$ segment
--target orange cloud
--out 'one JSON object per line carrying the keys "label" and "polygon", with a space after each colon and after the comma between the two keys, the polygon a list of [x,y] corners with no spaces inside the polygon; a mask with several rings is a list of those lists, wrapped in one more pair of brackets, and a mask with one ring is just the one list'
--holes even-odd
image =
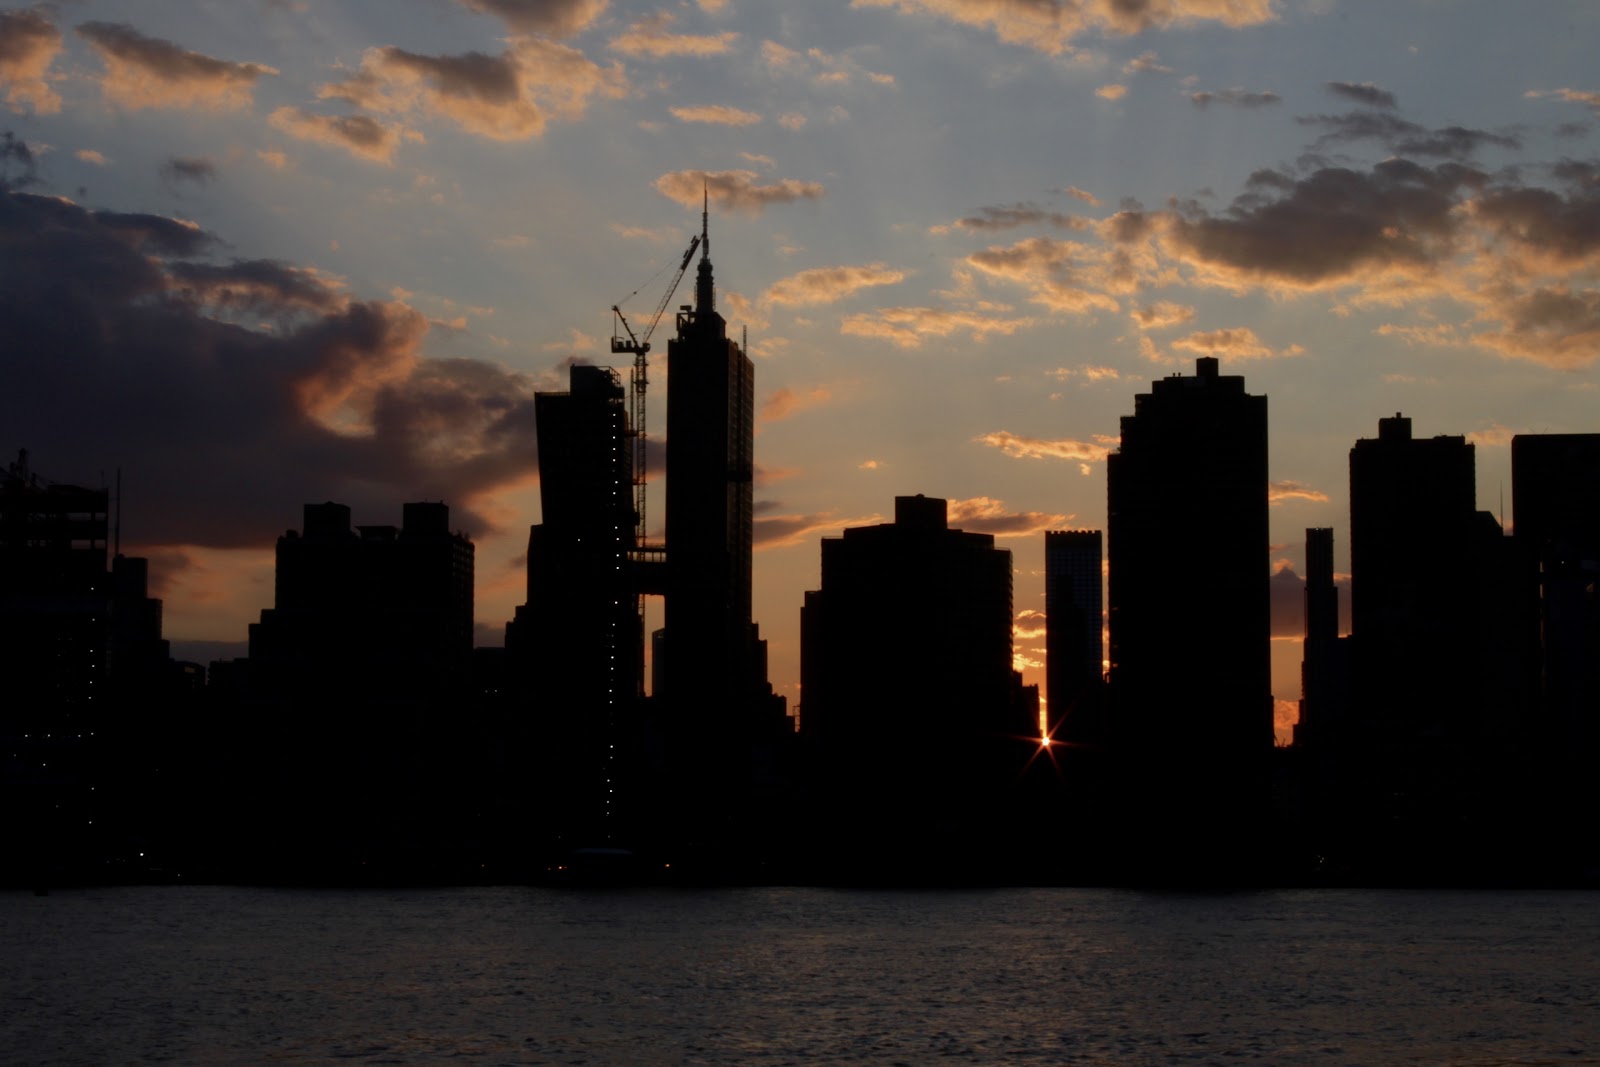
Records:
{"label": "orange cloud", "polygon": [[911,348],[918,347],[929,337],[945,337],[958,331],[967,331],[975,341],[983,341],[991,334],[1009,335],[1034,323],[1032,319],[1002,319],[978,312],[922,307],[891,307],[848,317],[841,324],[841,334],[888,339],[899,347]]}
{"label": "orange cloud", "polygon": [[852,7],[889,7],[904,15],[932,17],[993,32],[1001,42],[1025,46],[1053,56],[1072,51],[1071,42],[1090,31],[1132,34],[1177,23],[1212,21],[1231,27],[1245,27],[1274,19],[1273,0],[1071,0],[1067,2],[1040,2],[1036,0],[852,0]]}
{"label": "orange cloud", "polygon": [[1292,499],[1304,500],[1316,502],[1326,502],[1330,499],[1327,494],[1296,481],[1288,480],[1269,482],[1268,491],[1268,502],[1273,505]]}
{"label": "orange cloud", "polygon": [[1053,310],[1084,314],[1095,310],[1118,311],[1118,302],[1104,291],[1109,281],[1106,271],[1106,257],[1100,250],[1079,242],[1034,237],[1007,247],[994,247],[966,256],[966,263],[991,276],[1020,284],[1032,290],[1032,300]]}
{"label": "orange cloud", "polygon": [[695,107],[672,107],[669,112],[682,122],[737,126],[753,125],[762,122],[762,116],[756,113],[724,105],[710,105]]}
{"label": "orange cloud", "polygon": [[1095,91],[1095,96],[1108,100],[1113,101],[1122,99],[1128,91],[1125,85],[1112,83],[1100,86]]}
{"label": "orange cloud", "polygon": [[367,116],[327,116],[315,114],[294,106],[283,106],[267,116],[270,126],[297,138],[341,148],[358,156],[378,162],[389,163],[401,136],[396,129],[386,126]]}
{"label": "orange cloud", "polygon": [[1299,709],[1298,702],[1290,700],[1274,699],[1274,730],[1275,742],[1280,746],[1292,744],[1294,727],[1299,723]]}
{"label": "orange cloud", "polygon": [[443,117],[469,131],[497,141],[523,140],[541,135],[551,119],[576,120],[583,116],[590,101],[597,97],[619,98],[627,92],[627,81],[619,63],[603,69],[575,48],[540,38],[519,38],[496,57],[476,52],[450,56],[425,56],[391,46],[368,49],[359,71],[344,81],[320,86],[319,98],[341,100],[367,110],[390,114]]}
{"label": "orange cloud", "polygon": [[528,34],[540,34],[553,37],[567,37],[589,27],[607,8],[608,0],[460,0],[467,8],[502,18],[513,32]]}
{"label": "orange cloud", "polygon": [[1142,330],[1162,329],[1188,322],[1195,317],[1195,308],[1169,301],[1159,301],[1154,304],[1133,309],[1130,314],[1136,326]]}
{"label": "orange cloud", "polygon": [[1019,436],[1006,431],[998,431],[981,435],[973,440],[999,449],[1012,458],[1034,459],[1049,458],[1070,460],[1084,464],[1104,461],[1110,450],[1105,444],[1096,444],[1070,439],[1044,439]]}
{"label": "orange cloud", "polygon": [[818,386],[798,393],[788,387],[782,387],[771,394],[763,404],[760,413],[761,420],[767,422],[777,421],[812,407],[824,404],[832,399],[832,392],[825,387]]}
{"label": "orange cloud", "polygon": [[947,506],[950,527],[1001,537],[1028,536],[1046,530],[1058,528],[1068,520],[1068,516],[1035,512],[1014,512],[1006,510],[1003,502],[987,497],[978,497],[962,500],[950,500]]}
{"label": "orange cloud", "polygon": [[195,108],[213,110],[244,108],[252,103],[255,84],[263,75],[276,75],[279,71],[264,65],[221,60],[181,48],[172,42],[147,36],[124,24],[94,21],[78,25],[77,31],[105,63],[106,70],[100,82],[102,93],[109,102],[131,109],[152,108]]}
{"label": "orange cloud", "polygon": [[710,172],[699,170],[668,172],[654,182],[657,192],[687,207],[699,207],[703,189],[719,207],[758,214],[772,204],[819,199],[825,194],[822,184],[785,179],[762,186],[755,171],[741,170]]}
{"label": "orange cloud", "polygon": [[810,269],[780,280],[772,285],[760,298],[767,303],[790,306],[804,306],[831,303],[849,296],[862,289],[900,283],[906,276],[903,271],[891,270],[880,262],[863,266],[841,266]]}
{"label": "orange cloud", "polygon": [[48,70],[62,46],[62,36],[58,28],[37,10],[0,11],[0,85],[6,88],[5,103],[9,109],[20,114],[24,104],[30,105],[36,114],[53,114],[60,110],[61,98],[50,86],[47,78]]}
{"label": "orange cloud", "polygon": [[726,54],[739,37],[738,33],[728,32],[712,35],[683,35],[669,33],[667,29],[676,19],[670,12],[659,12],[654,15],[636,21],[625,31],[610,40],[609,48],[634,57],[661,58],[675,56],[690,56],[699,57]]}
{"label": "orange cloud", "polygon": [[1194,333],[1172,342],[1172,347],[1205,355],[1237,360],[1267,358],[1278,356],[1295,356],[1303,354],[1304,349],[1296,345],[1275,351],[1260,341],[1254,331],[1247,327],[1239,327]]}
{"label": "orange cloud", "polygon": [[789,547],[807,542],[813,537],[853,527],[875,525],[884,522],[882,516],[877,515],[855,518],[843,518],[832,512],[809,514],[786,514],[757,517],[753,524],[754,548],[760,549]]}

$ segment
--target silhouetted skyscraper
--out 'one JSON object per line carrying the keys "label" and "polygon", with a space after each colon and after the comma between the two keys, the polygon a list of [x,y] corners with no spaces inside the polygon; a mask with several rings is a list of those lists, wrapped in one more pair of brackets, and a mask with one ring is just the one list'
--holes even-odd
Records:
{"label": "silhouetted skyscraper", "polygon": [[1102,532],[1096,531],[1046,531],[1045,538],[1046,632],[1046,682],[1049,735],[1061,740],[1099,740],[1098,718],[1104,669]]}
{"label": "silhouetted skyscraper", "polygon": [[1272,724],[1269,642],[1266,397],[1246,394],[1242,376],[1219,376],[1217,359],[1201,357],[1194,377],[1173,376],[1152,382],[1152,392],[1135,397],[1135,414],[1121,418],[1121,447],[1108,457],[1108,533],[1111,667],[1116,743],[1187,752],[1195,761],[1271,748]]}
{"label": "silhouetted skyscraper", "polygon": [[765,645],[752,618],[754,423],[754,370],[752,362],[727,334],[725,319],[717,312],[705,215],[694,305],[676,314],[677,335],[668,346],[666,514],[667,572],[663,629],[657,642],[654,695],[660,701],[674,791],[694,810],[689,819],[722,825],[738,814],[738,797],[746,795],[753,773],[753,756],[785,722],[782,698],[773,696],[766,675]]}
{"label": "silhouetted skyscraper", "polygon": [[1518,435],[1512,439],[1513,539],[1521,547],[1524,640],[1538,640],[1540,646],[1528,656],[1538,727],[1531,750],[1542,777],[1533,791],[1542,803],[1538,817],[1553,825],[1559,854],[1576,869],[1595,869],[1600,856],[1594,833],[1600,802],[1592,782],[1600,750],[1600,434]]}
{"label": "silhouetted skyscraper", "polygon": [[1110,670],[1110,737],[1127,769],[1124,784],[1137,830],[1177,837],[1195,863],[1240,838],[1249,820],[1260,816],[1266,800],[1266,761],[1273,743],[1268,573],[1267,398],[1248,394],[1241,376],[1221,376],[1216,358],[1201,357],[1194,377],[1174,376],[1153,381],[1151,392],[1135,397],[1135,413],[1121,418],[1121,447],[1107,458]]}
{"label": "silhouetted skyscraper", "polygon": [[[883,838],[943,820],[973,818],[993,803],[1036,747],[1037,725],[1025,723],[1013,688],[1011,553],[994,547],[993,536],[948,528],[946,500],[917,496],[895,498],[895,523],[844,530],[842,537],[822,539],[821,589],[807,593],[802,613],[801,733],[811,765],[811,793],[822,809],[844,817],[857,833]],[[1006,774],[1005,756],[1016,757]]]}
{"label": "silhouetted skyscraper", "polygon": [[1398,862],[1457,863],[1481,836],[1505,806],[1508,759],[1520,732],[1524,658],[1516,650],[1518,607],[1514,589],[1513,545],[1491,514],[1475,509],[1474,446],[1461,436],[1412,437],[1411,420],[1398,414],[1380,420],[1378,438],[1358,440],[1350,452],[1352,595],[1351,689],[1337,744],[1342,780],[1352,791],[1346,809],[1371,837],[1383,838]]}
{"label": "silhouetted skyscraper", "polygon": [[1298,722],[1295,728],[1296,744],[1311,743],[1317,731],[1337,727],[1337,694],[1339,687],[1338,640],[1339,634],[1338,595],[1334,574],[1334,541],[1332,528],[1307,528],[1306,533],[1305,623],[1302,668],[1302,695]]}
{"label": "silhouetted skyscraper", "polygon": [[256,832],[275,845],[283,862],[359,863],[366,854],[394,855],[414,843],[425,824],[441,814],[438,805],[451,782],[441,775],[442,754],[451,750],[463,707],[470,701],[475,548],[465,536],[450,531],[447,505],[429,502],[404,504],[402,525],[352,526],[349,506],[329,502],[305,505],[303,531],[290,530],[278,538],[275,603],[249,629],[249,713],[262,717],[247,754],[258,757]]}
{"label": "silhouetted skyscraper", "polygon": [[529,711],[528,742],[536,765],[537,819],[571,846],[615,843],[629,836],[625,810],[638,784],[634,766],[643,679],[643,638],[630,555],[635,542],[632,454],[624,390],[616,370],[578,365],[570,369],[570,392],[536,394],[542,522],[530,529],[526,601],[507,628],[506,646],[516,689]]}

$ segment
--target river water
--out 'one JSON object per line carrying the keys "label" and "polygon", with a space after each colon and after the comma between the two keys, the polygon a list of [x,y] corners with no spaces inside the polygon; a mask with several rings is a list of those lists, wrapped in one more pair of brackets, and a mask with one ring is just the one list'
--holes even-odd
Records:
{"label": "river water", "polygon": [[1200,895],[1099,889],[907,891],[789,888],[619,891],[492,888],[327,891],[215,887],[145,887],[0,894],[0,1064],[41,1064],[807,1064],[1600,1064],[1600,893],[1303,890]]}

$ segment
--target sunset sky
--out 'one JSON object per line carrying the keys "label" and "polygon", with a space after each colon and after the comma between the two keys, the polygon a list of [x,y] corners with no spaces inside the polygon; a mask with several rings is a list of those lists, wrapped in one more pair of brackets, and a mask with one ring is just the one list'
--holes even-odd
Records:
{"label": "sunset sky", "polygon": [[[350,503],[357,523],[398,523],[403,500],[442,499],[477,546],[479,644],[496,644],[523,591],[527,526],[539,519],[532,393],[565,386],[569,362],[609,363],[613,302],[643,326],[697,226],[706,183],[720,307],[755,359],[758,403],[756,605],[778,689],[798,701],[800,601],[818,582],[820,537],[891,517],[896,494],[948,497],[954,526],[993,533],[1014,554],[1018,666],[1043,683],[1043,530],[1105,526],[1105,457],[1137,392],[1209,354],[1269,402],[1275,629],[1275,695],[1297,698],[1304,528],[1335,526],[1340,570],[1348,569],[1347,451],[1384,416],[1404,412],[1418,435],[1467,434],[1477,445],[1479,507],[1509,515],[1511,434],[1600,431],[1600,4],[1237,0],[861,0],[783,5],[740,0],[639,4],[598,0],[69,0],[0,8],[0,180],[0,450],[27,448],[42,478],[98,486],[123,473],[122,551],[150,556],[178,655],[242,654],[246,627],[272,600],[272,543],[312,500]],[[658,330],[649,426],[664,432],[667,320]],[[1174,593],[1201,560],[1173,559]],[[650,494],[653,531],[665,516],[659,479]]]}

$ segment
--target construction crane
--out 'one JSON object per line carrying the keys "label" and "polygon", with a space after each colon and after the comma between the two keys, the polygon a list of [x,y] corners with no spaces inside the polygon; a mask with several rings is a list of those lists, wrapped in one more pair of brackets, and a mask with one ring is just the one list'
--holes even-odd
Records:
{"label": "construction crane", "polygon": [[701,242],[698,234],[691,241],[672,279],[641,336],[636,336],[618,305],[613,305],[614,322],[610,348],[613,354],[631,353],[634,357],[631,378],[631,434],[633,441],[633,482],[635,490],[636,547],[644,548],[646,535],[646,392],[648,384],[648,355],[651,337],[664,313]]}

